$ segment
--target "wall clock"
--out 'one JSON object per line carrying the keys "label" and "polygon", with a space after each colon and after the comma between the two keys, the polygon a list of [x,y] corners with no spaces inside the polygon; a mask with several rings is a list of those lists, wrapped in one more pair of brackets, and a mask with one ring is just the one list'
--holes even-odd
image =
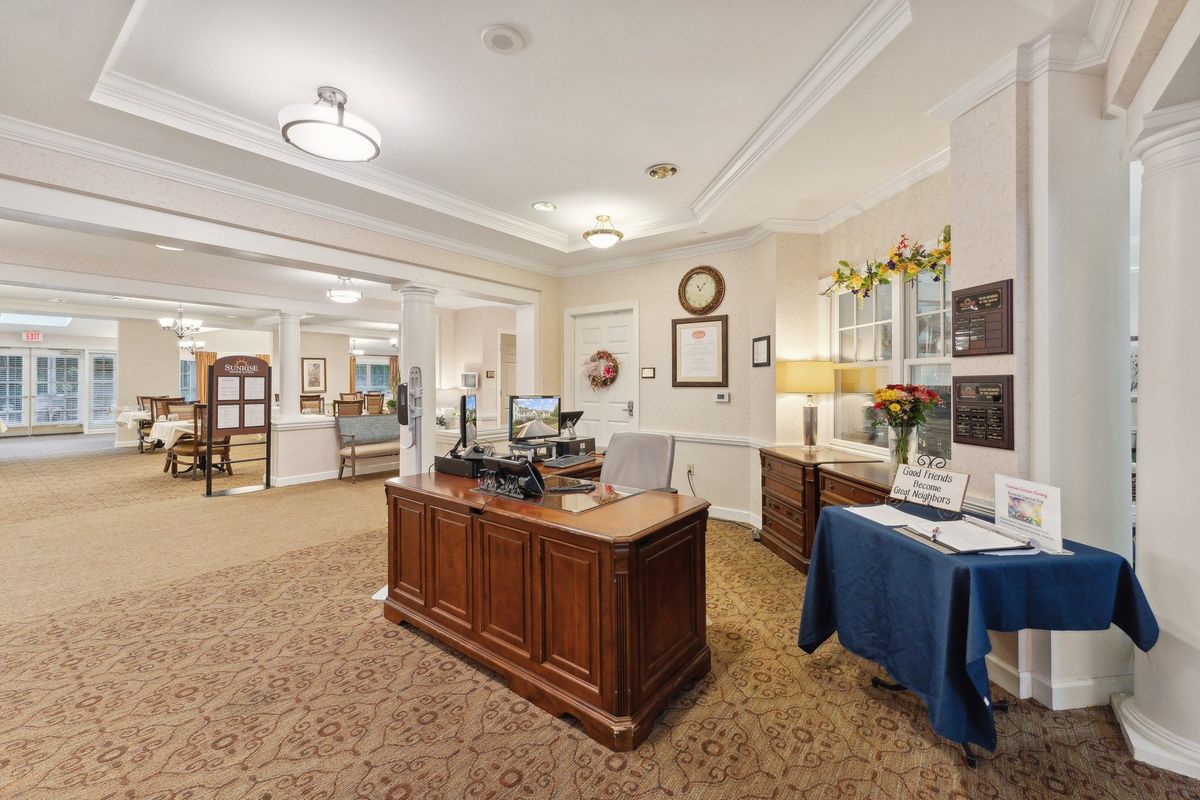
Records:
{"label": "wall clock", "polygon": [[694,315],[706,315],[718,308],[723,299],[725,288],[724,279],[720,272],[710,266],[703,265],[692,268],[681,279],[678,290],[678,298],[681,305],[685,310]]}

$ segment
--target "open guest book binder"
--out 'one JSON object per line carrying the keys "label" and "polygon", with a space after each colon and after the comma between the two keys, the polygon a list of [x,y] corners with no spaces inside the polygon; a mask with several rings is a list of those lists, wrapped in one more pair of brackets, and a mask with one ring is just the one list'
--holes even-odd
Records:
{"label": "open guest book binder", "polygon": [[1029,539],[1005,531],[997,526],[967,517],[952,521],[926,521],[904,525],[900,530],[926,539],[953,553],[962,554],[1023,550],[1036,551],[1036,547]]}

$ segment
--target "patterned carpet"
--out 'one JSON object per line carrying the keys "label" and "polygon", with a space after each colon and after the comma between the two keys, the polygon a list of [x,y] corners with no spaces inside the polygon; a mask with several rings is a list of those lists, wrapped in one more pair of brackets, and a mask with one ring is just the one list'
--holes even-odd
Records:
{"label": "patterned carpet", "polygon": [[710,525],[708,579],[712,673],[677,696],[642,748],[615,755],[590,740],[571,722],[550,717],[506,690],[497,677],[409,628],[388,624],[370,595],[385,581],[384,536],[379,530],[176,581],[169,586],[125,592],[68,611],[0,625],[0,798],[63,800],[245,798],[257,800],[404,798],[990,798],[1200,798],[1200,783],[1131,762],[1109,708],[1053,713],[1027,700],[999,718],[1000,748],[974,771],[963,767],[958,749],[932,736],[918,700],[868,687],[875,668],[830,644],[810,658],[795,647],[802,578],[732,524]]}

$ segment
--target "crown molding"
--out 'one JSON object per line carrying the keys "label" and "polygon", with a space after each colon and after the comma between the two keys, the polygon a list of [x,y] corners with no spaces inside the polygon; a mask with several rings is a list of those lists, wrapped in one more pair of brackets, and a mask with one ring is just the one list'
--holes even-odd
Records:
{"label": "crown molding", "polygon": [[875,0],[847,29],[708,186],[691,206],[698,221],[706,219],[741,180],[747,177],[767,158],[775,153],[835,95],[879,54],[913,20],[908,0]]}
{"label": "crown molding", "polygon": [[319,174],[563,252],[567,252],[568,238],[565,234],[404,177],[373,164],[345,164],[311,156],[285,143],[274,128],[235,116],[208,105],[117,72],[102,74],[89,99],[93,102],[205,138]]}
{"label": "crown molding", "polygon": [[963,86],[929,109],[926,114],[950,122],[1000,92],[1017,83],[1027,83],[1051,72],[1082,72],[1095,66],[1091,48],[1084,39],[1047,34],[1031,44],[1021,46],[1008,53]]}
{"label": "crown molding", "polygon": [[205,189],[220,192],[285,210],[304,214],[450,251],[556,277],[560,272],[552,266],[472,244],[277,190],[268,188],[158,157],[18,119],[0,115],[0,138],[18,142]]}
{"label": "crown molding", "polygon": [[1107,63],[1121,27],[1132,4],[1132,0],[1097,0],[1092,12],[1084,39],[1079,51],[1076,63],[1076,70],[1087,70]]}
{"label": "crown molding", "polygon": [[560,273],[562,277],[566,278],[618,270],[677,260],[687,260],[750,247],[766,238],[774,232],[764,223],[742,234],[689,245],[681,246],[639,255],[613,259],[578,266],[563,268]]}
{"label": "crown molding", "polygon": [[947,147],[918,162],[897,175],[865,193],[841,208],[821,218],[818,225],[819,232],[823,233],[850,219],[919,182],[945,169],[950,163],[950,148]]}

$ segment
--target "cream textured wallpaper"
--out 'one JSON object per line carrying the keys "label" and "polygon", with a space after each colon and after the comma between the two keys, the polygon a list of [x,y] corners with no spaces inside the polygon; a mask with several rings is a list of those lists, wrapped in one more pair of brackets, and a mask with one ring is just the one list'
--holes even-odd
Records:
{"label": "cream textured wallpaper", "polygon": [[[155,320],[120,320],[118,326],[117,409],[136,408],[137,395],[177,395],[180,388],[180,364],[178,340],[175,336],[162,330]],[[118,446],[136,442],[137,433],[122,426],[117,426],[116,441]]]}

